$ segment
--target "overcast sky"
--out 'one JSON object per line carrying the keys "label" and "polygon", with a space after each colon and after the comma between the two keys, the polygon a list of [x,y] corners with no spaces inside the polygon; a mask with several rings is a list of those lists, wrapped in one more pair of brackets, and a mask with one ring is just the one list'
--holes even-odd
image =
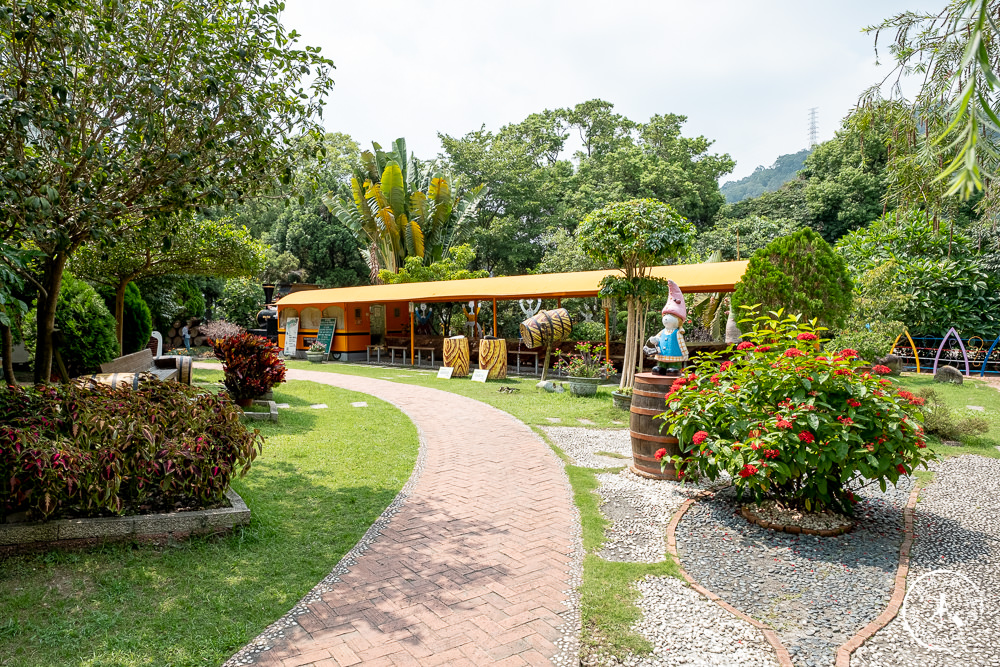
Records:
{"label": "overcast sky", "polygon": [[886,68],[876,68],[872,37],[859,30],[905,9],[936,9],[945,3],[922,0],[797,0],[775,1],[743,0],[662,1],[520,0],[381,0],[375,3],[322,0],[287,0],[283,23],[302,34],[300,44],[317,46],[336,63],[335,86],[323,116],[327,130],[346,132],[365,147],[373,140],[385,145],[403,135],[412,151],[425,160],[442,151],[437,132],[460,136],[484,125],[493,130],[546,108],[568,107],[595,97],[612,102],[618,112],[640,122],[657,113],[686,114],[685,136],[703,135],[715,141],[712,151],[730,154],[737,162],[736,170],[722,181],[739,178],[783,155],[808,146],[808,109],[818,106],[819,140],[830,139],[862,90],[882,77]]}

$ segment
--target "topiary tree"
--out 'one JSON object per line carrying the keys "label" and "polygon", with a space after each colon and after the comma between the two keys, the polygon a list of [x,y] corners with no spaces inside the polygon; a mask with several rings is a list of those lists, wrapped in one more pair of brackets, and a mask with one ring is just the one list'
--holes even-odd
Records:
{"label": "topiary tree", "polygon": [[[100,296],[89,284],[67,273],[63,278],[58,297],[55,318],[55,326],[62,334],[62,341],[58,348],[70,375],[76,376],[96,371],[100,364],[108,361],[116,356],[118,348],[115,336],[116,322]],[[25,318],[25,343],[34,356],[37,327],[36,311],[31,310]]]}
{"label": "topiary tree", "polygon": [[601,281],[601,295],[625,297],[628,305],[627,312],[626,344],[620,388],[625,389],[632,386],[644,335],[644,328],[641,324],[644,310],[644,305],[659,286],[649,276],[652,267],[685,252],[695,235],[695,227],[668,204],[652,199],[637,199],[610,204],[589,214],[578,227],[577,234],[581,247],[594,261],[619,267],[622,277],[610,276]]}
{"label": "topiary tree", "polygon": [[754,253],[741,280],[737,285],[734,297],[736,304],[743,306],[761,305],[764,311],[782,310],[801,313],[804,319],[817,319],[825,328],[838,329],[843,326],[850,311],[852,283],[845,262],[821,236],[811,229],[807,228],[776,240]]}

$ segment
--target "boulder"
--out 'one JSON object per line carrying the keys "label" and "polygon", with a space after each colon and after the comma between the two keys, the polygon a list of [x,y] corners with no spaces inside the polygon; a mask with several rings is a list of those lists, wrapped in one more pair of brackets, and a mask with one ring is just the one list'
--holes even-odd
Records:
{"label": "boulder", "polygon": [[900,356],[889,354],[877,362],[891,369],[891,376],[898,376],[901,374],[903,367],[903,362]]}
{"label": "boulder", "polygon": [[935,382],[959,384],[959,385],[963,383],[963,375],[957,368],[947,365],[939,366],[933,378]]}
{"label": "boulder", "polygon": [[547,381],[541,381],[536,384],[536,388],[542,389],[550,393],[557,391],[554,384],[552,381],[545,380]]}

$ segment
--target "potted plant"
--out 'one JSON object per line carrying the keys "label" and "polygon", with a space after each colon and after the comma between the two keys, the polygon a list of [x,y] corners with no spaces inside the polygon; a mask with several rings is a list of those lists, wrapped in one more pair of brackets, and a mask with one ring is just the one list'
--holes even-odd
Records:
{"label": "potted plant", "polygon": [[613,405],[619,409],[629,411],[631,408],[632,393],[633,387],[627,387],[623,389],[617,389],[612,392]]}
{"label": "potted plant", "polygon": [[613,367],[603,357],[604,347],[585,342],[576,343],[576,353],[564,357],[561,351],[557,354],[559,358],[555,365],[558,370],[567,373],[570,393],[579,396],[595,396],[599,384],[613,371]]}
{"label": "potted plant", "polygon": [[237,404],[245,407],[251,404],[255,397],[265,394],[275,385],[284,382],[286,367],[278,355],[279,349],[267,339],[248,333],[244,333],[211,341],[215,356],[223,361],[224,383],[229,394]]}
{"label": "potted plant", "polygon": [[306,351],[306,358],[312,363],[321,363],[327,355],[327,351],[324,345],[319,342],[313,342]]}

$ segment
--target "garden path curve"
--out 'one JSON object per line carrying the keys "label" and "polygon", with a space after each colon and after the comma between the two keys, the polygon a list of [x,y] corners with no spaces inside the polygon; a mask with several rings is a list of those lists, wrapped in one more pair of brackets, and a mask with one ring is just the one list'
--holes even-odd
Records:
{"label": "garden path curve", "polygon": [[510,415],[478,401],[440,390],[349,375],[289,369],[286,378],[312,381],[372,395],[399,406],[418,427],[422,454],[410,483],[376,525],[379,533],[364,547],[348,554],[326,583],[304,599],[292,615],[275,624],[227,663],[290,666],[377,665],[524,665],[575,664],[580,619],[572,601],[578,584],[579,518],[561,461],[531,429]]}

